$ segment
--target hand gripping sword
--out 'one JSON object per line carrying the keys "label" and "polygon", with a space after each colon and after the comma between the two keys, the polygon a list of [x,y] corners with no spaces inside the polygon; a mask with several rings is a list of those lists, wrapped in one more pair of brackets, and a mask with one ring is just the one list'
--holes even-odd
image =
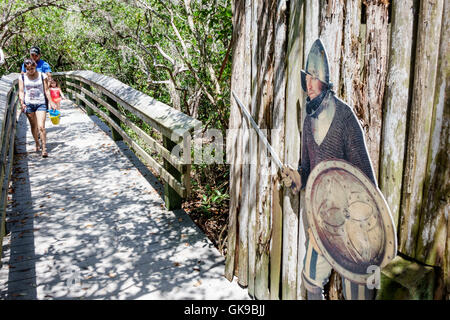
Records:
{"label": "hand gripping sword", "polygon": [[273,159],[277,166],[281,169],[283,168],[283,165],[280,159],[273,148],[272,147],[267,140],[266,136],[264,134],[258,126],[248,111],[233,90],[232,92],[233,96],[241,109],[252,126],[256,131],[259,137],[265,146],[269,151]]}
{"label": "hand gripping sword", "polygon": [[[284,167],[285,167],[282,163],[280,159],[275,151],[269,143],[266,137],[258,126],[236,94],[232,91],[233,96],[241,109],[252,126],[256,131],[259,137],[265,146],[269,151],[275,163],[282,172]],[[296,182],[292,179],[290,187],[294,193],[298,192],[301,184],[301,180]]]}

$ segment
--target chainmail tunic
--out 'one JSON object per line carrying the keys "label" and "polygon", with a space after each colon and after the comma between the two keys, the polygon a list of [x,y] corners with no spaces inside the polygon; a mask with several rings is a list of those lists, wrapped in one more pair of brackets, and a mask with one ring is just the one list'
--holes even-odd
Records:
{"label": "chainmail tunic", "polygon": [[302,188],[305,187],[310,173],[318,163],[325,160],[336,159],[344,160],[359,168],[370,179],[375,186],[376,184],[369,157],[365,146],[363,133],[356,117],[348,105],[344,103],[330,94],[330,96],[325,98],[322,103],[334,103],[336,107],[335,113],[327,134],[320,145],[317,144],[312,133],[311,120],[311,116],[307,115],[304,121],[303,132],[301,168]]}

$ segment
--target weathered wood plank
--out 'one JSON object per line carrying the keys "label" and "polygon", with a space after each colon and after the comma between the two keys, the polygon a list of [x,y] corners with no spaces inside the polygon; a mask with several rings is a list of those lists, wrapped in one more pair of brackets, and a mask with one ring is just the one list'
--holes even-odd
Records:
{"label": "weathered wood plank", "polygon": [[[182,196],[178,192],[178,191],[173,188],[168,183],[164,183],[164,197],[166,208],[169,210],[176,210],[182,208]],[[182,182],[181,173],[165,159],[163,159],[163,168],[173,177],[175,181]],[[176,147],[176,143],[175,143],[168,138],[163,136],[163,143],[165,148],[171,150]]]}
{"label": "weathered wood plank", "polygon": [[[286,61],[288,40],[287,36],[288,24],[288,16],[289,8],[286,0],[278,0],[276,5],[274,45],[274,102],[272,113],[272,131],[271,135],[272,145],[275,151],[279,156],[281,161],[284,162],[285,129],[286,99],[286,91],[287,65]],[[271,187],[272,191],[271,196],[271,233],[270,256],[270,299],[279,299],[281,271],[282,247],[282,216],[283,212],[282,205],[283,201],[282,192],[279,180],[276,178],[279,170],[272,159],[272,172]]]}
{"label": "weathered wood plank", "polygon": [[[249,155],[250,148],[249,131],[251,127],[244,115],[241,111],[239,114],[242,118],[242,133],[241,137],[242,141],[241,152],[242,165],[241,182],[241,194],[240,209],[238,213],[239,232],[238,269],[238,283],[243,286],[248,286],[248,234],[249,212],[249,195],[254,190],[250,190],[250,174]],[[252,1],[246,1],[245,6],[245,13],[244,40],[243,67],[242,71],[244,76],[241,83],[241,94],[240,98],[246,107],[251,104],[251,81],[248,75],[251,74],[252,45],[251,41],[252,25]]]}
{"label": "weathered wood plank", "polygon": [[[305,21],[304,26],[304,40],[303,61],[307,61],[307,56],[311,47],[313,43],[319,36],[320,26],[319,28],[320,14],[320,1],[314,0],[304,0],[304,12],[305,10],[304,17]],[[304,68],[303,64],[300,68]]]}
{"label": "weathered wood plank", "polygon": [[415,258],[426,264],[440,267],[444,269],[448,267],[445,260],[445,251],[448,238],[447,222],[450,209],[450,109],[449,97],[450,89],[449,77],[450,73],[450,47],[449,43],[450,35],[450,23],[448,19],[450,12],[450,6],[447,0],[444,4],[438,63],[434,97],[434,108],[431,126],[430,144],[428,153],[427,170],[424,185],[424,192],[423,207],[420,219],[418,237]]}
{"label": "weathered wood plank", "polygon": [[[231,96],[230,105],[229,131],[227,137],[227,161],[230,165],[230,204],[228,226],[227,259],[226,257],[225,277],[230,281],[233,279],[237,266],[236,260],[239,255],[236,251],[238,223],[238,216],[240,200],[241,184],[241,161],[240,157],[241,143],[237,130],[241,127],[242,120],[240,116],[240,111],[235,99]],[[232,67],[231,90],[235,92],[238,96],[242,96],[241,88],[244,75],[241,73],[244,69],[243,62],[243,57],[245,49],[245,39],[244,35],[245,25],[245,0],[232,1],[233,21],[233,58]]]}
{"label": "weathered wood plank", "polygon": [[398,226],[400,208],[402,181],[404,166],[404,158],[407,124],[407,117],[411,78],[411,59],[414,42],[413,32],[415,12],[414,4],[415,0],[409,0],[403,2],[393,1],[392,6],[390,51],[389,60],[389,64],[385,91],[386,98],[383,113],[383,126],[382,133],[379,184],[389,206],[392,214],[395,225]]}
{"label": "weathered wood plank", "polygon": [[388,38],[388,10],[386,1],[378,0],[366,1],[366,26],[364,60],[362,82],[363,84],[362,95],[360,99],[360,107],[357,108],[357,115],[362,118],[363,125],[362,126],[365,133],[366,144],[376,179],[377,181],[380,155],[380,143],[382,119],[382,105],[384,94],[387,70]]}
{"label": "weathered wood plank", "polygon": [[410,256],[415,256],[416,245],[419,227],[421,207],[423,196],[423,190],[427,164],[427,156],[429,148],[431,124],[433,110],[438,56],[443,4],[443,0],[432,1],[425,1],[421,2],[419,13],[418,32],[415,58],[414,81],[408,139],[408,145],[404,181],[401,214],[399,227],[399,251]]}
{"label": "weathered wood plank", "polygon": [[350,0],[345,1],[343,27],[344,25],[342,51],[341,76],[341,86],[335,89],[341,99],[345,101],[351,107],[356,106],[358,97],[357,92],[357,88],[360,81],[359,77],[360,69],[359,59],[360,55],[359,49],[360,47],[360,40],[359,36],[360,32],[361,10],[361,1],[357,0]]}
{"label": "weathered wood plank", "polygon": [[320,26],[320,37],[326,49],[328,56],[330,71],[330,80],[333,84],[333,89],[338,90],[340,85],[340,66],[342,51],[343,28],[342,28],[344,20],[344,0],[336,0],[332,1],[324,0],[319,1],[321,5],[320,20],[319,24]]}
{"label": "weathered wood plank", "polygon": [[[303,53],[304,51],[303,40],[310,36],[310,44],[305,44],[311,46],[314,36],[310,34],[306,35],[307,29],[310,30],[317,20],[316,32],[318,37],[318,22],[319,12],[317,7],[315,19],[310,20],[308,28],[303,16],[305,11],[308,12],[312,11],[310,5],[317,4],[317,1],[292,2],[290,2],[290,15],[288,41],[287,66],[285,133],[284,160],[285,164],[297,169],[300,160],[301,146],[302,107],[304,98],[301,86],[300,70],[304,68],[303,61]],[[298,264],[298,255],[302,255],[304,247],[304,241],[298,243],[299,237],[299,233],[304,234],[302,230],[304,226],[299,224],[298,215],[300,205],[299,198],[299,194],[295,195],[288,189],[283,189],[282,194],[283,202],[282,261],[283,261],[281,278],[282,284],[280,299],[296,299],[298,286],[301,280],[298,276],[301,272],[302,266]]]}
{"label": "weathered wood plank", "polygon": [[[257,85],[259,104],[258,116],[255,120],[260,128],[264,130],[270,142],[270,135],[271,121],[271,112],[273,108],[274,88],[274,65],[273,61],[274,45],[274,30],[275,8],[276,0],[266,1],[259,0],[257,15],[258,27],[258,49],[260,72],[257,81]],[[258,299],[269,299],[269,264],[270,230],[271,192],[271,165],[266,148],[260,140],[258,154],[258,160],[260,175],[257,192],[257,240],[256,263],[255,296]]]}
{"label": "weathered wood plank", "polygon": [[[248,228],[249,256],[248,260],[249,262],[248,291],[250,296],[255,297],[255,284],[257,237],[257,187],[259,179],[258,152],[258,143],[259,139],[255,130],[251,130],[250,135],[250,149],[249,153],[250,163],[250,188],[252,191],[249,195],[249,224]],[[252,2],[252,32],[251,36],[252,48],[251,46],[252,54],[251,87],[251,108],[249,111],[254,119],[256,119],[259,111],[258,94],[258,86],[257,88],[259,71],[258,52],[258,30],[257,15],[259,2]]]}
{"label": "weathered wood plank", "polygon": [[[118,104],[115,100],[110,98],[109,96],[103,95],[110,108],[108,108],[107,114],[116,124],[120,126],[121,125],[120,120],[116,115],[116,114],[113,110],[118,111]],[[115,129],[111,127],[111,134],[112,138],[114,141],[118,141],[123,140],[121,136]],[[87,113],[89,115],[91,115],[88,108]]]}

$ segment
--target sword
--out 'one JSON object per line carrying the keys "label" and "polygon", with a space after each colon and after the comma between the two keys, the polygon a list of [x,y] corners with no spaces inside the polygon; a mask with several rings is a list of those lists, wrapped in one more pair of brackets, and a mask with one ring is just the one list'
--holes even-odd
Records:
{"label": "sword", "polygon": [[241,109],[252,126],[256,131],[259,137],[263,143],[269,151],[273,159],[277,166],[281,169],[283,168],[283,165],[280,159],[275,151],[269,143],[266,137],[259,127],[258,126],[248,111],[240,100],[234,92],[233,90],[232,92],[233,96]]}

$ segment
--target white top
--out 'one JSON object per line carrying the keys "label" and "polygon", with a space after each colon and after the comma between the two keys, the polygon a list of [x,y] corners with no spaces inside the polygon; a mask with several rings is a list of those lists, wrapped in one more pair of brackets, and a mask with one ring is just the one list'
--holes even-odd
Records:
{"label": "white top", "polygon": [[45,104],[46,102],[43,81],[42,83],[41,74],[44,80],[48,75],[38,72],[38,76],[36,79],[30,80],[26,74],[24,74],[24,82],[25,104]]}

